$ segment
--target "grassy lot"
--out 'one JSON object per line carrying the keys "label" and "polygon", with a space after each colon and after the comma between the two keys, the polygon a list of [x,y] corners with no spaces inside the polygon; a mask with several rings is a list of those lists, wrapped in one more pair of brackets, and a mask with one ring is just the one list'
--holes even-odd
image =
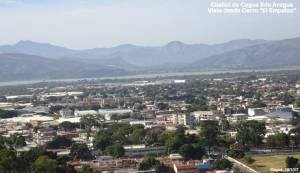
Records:
{"label": "grassy lot", "polygon": [[[288,154],[284,155],[280,155],[264,156],[252,156],[252,157],[255,161],[254,163],[250,164],[248,164],[249,166],[258,171],[263,173],[267,172],[271,172],[271,168],[285,168],[285,163],[286,157],[291,156],[299,159],[300,161],[300,154]],[[240,160],[244,163],[246,162],[244,160]]]}

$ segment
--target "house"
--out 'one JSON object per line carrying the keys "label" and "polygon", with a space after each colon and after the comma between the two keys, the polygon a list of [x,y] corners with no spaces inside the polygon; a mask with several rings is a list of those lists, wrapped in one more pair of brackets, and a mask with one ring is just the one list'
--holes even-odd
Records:
{"label": "house", "polygon": [[114,161],[112,156],[100,156],[96,157],[96,160],[95,161],[100,164],[114,164]]}
{"label": "house", "polygon": [[181,155],[177,153],[174,153],[169,155],[169,159],[174,161],[175,160],[183,160],[184,159],[182,155],[181,157]]}
{"label": "house", "polygon": [[130,168],[126,169],[121,169],[115,170],[115,173],[156,173],[155,169],[153,169],[145,171],[140,171],[136,169]]}
{"label": "house", "polygon": [[47,149],[47,152],[55,153],[57,156],[66,156],[70,154],[71,152],[71,150],[66,148],[59,148],[55,149]]}
{"label": "house", "polygon": [[205,159],[200,163],[199,163],[196,165],[198,170],[201,170],[199,171],[204,170],[208,170],[212,169],[212,160],[210,159]]}
{"label": "house", "polygon": [[177,173],[196,173],[197,171],[197,167],[194,165],[180,165],[174,164],[173,169],[174,167],[174,172]]}

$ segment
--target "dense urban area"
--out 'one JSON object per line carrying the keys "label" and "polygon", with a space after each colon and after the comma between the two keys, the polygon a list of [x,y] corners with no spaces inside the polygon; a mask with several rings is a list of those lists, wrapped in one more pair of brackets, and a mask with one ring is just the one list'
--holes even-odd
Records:
{"label": "dense urban area", "polygon": [[0,173],[99,173],[194,173],[295,172],[300,168],[300,114],[300,71],[293,71],[233,73],[172,77],[161,77],[146,79],[85,80],[66,82],[44,82],[33,84],[0,87]]}

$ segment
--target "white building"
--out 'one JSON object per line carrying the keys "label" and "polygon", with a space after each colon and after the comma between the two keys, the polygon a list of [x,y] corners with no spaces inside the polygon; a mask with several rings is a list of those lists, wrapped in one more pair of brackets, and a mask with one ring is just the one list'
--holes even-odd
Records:
{"label": "white building", "polygon": [[296,113],[300,113],[300,108],[293,107],[292,111]]}
{"label": "white building", "polygon": [[247,114],[232,114],[232,115],[228,117],[228,121],[232,123],[236,123],[247,120],[248,116]]}
{"label": "white building", "polygon": [[261,108],[248,108],[248,115],[251,116],[263,115],[266,114],[264,110]]}
{"label": "white building", "polygon": [[78,123],[80,122],[80,117],[72,117],[68,118],[60,117],[59,119],[55,120],[58,124],[65,122]]}
{"label": "white building", "polygon": [[182,83],[185,83],[186,81],[187,80],[183,80],[177,79],[178,80],[174,80],[174,83],[178,84]]}
{"label": "white building", "polygon": [[173,114],[172,117],[172,121],[174,125],[185,125],[185,126],[193,124],[192,123],[192,116],[185,114]]}
{"label": "white building", "polygon": [[181,155],[177,153],[172,153],[174,154],[170,154],[169,157],[170,160],[180,160],[184,159],[182,155],[181,157]]}
{"label": "white building", "polygon": [[82,92],[57,92],[53,93],[47,93],[40,96],[43,98],[56,97],[60,98],[58,97],[72,96],[76,97],[81,95],[84,93]]}
{"label": "white building", "polygon": [[74,113],[75,117],[79,117],[89,115],[96,115],[99,113],[97,111],[93,110],[85,110],[81,111],[79,110],[75,110]]}
{"label": "white building", "polygon": [[153,121],[132,121],[131,120],[130,125],[143,125],[145,129],[148,128],[158,127],[157,126]]}
{"label": "white building", "polygon": [[8,100],[21,99],[31,99],[32,97],[32,95],[16,95],[12,96],[6,96],[7,101]]}
{"label": "white building", "polygon": [[192,112],[191,115],[195,118],[196,122],[204,121],[209,120],[216,120],[219,115],[220,117],[220,112],[218,111],[194,111],[196,112]]}
{"label": "white building", "polygon": [[128,109],[99,109],[98,112],[98,114],[104,115],[105,119],[107,120],[111,120],[111,118],[113,115],[117,115],[128,114],[126,113],[131,114],[132,112],[132,110]]}
{"label": "white building", "polygon": [[125,156],[130,157],[144,156],[146,154],[156,154],[156,155],[165,153],[166,151],[164,146],[158,147],[145,147],[147,146],[143,144],[141,145],[132,145],[124,146],[125,154]]}

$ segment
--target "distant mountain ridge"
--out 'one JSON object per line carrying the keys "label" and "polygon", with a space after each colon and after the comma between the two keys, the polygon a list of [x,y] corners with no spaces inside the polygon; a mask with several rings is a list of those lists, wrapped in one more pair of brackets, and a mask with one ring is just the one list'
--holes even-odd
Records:
{"label": "distant mountain ridge", "polygon": [[125,44],[110,48],[98,48],[83,50],[74,50],[46,43],[38,43],[30,41],[21,41],[13,45],[0,46],[0,53],[16,53],[27,54],[50,58],[79,59],[82,61],[97,61],[98,63],[103,59],[114,59],[119,58],[131,65],[146,67],[159,66],[168,63],[178,64],[185,63],[189,63],[213,55],[250,46],[267,42],[264,40],[254,40],[242,39],[219,44],[212,45],[202,44],[187,44],[177,41],[170,42],[164,46],[158,47],[148,47]]}
{"label": "distant mountain ridge", "polygon": [[74,50],[73,50],[58,46],[47,43],[39,43],[31,41],[26,40],[22,40],[17,43],[13,45],[8,45],[0,46],[0,53],[13,53],[26,54],[39,56],[46,57],[54,57],[65,56],[63,55],[74,53]]}
{"label": "distant mountain ridge", "polygon": [[117,76],[128,75],[129,73],[125,70],[119,68],[106,66],[97,65],[89,64],[85,64],[81,62],[76,61],[72,61],[57,59],[51,59],[33,55],[10,53],[0,54],[0,81],[5,81],[28,80],[39,80],[56,79],[79,78],[98,77],[113,76]]}
{"label": "distant mountain ridge", "polygon": [[288,39],[276,41],[272,41],[261,44],[248,47],[207,57],[199,60],[191,64],[190,67],[197,68],[216,68],[225,67],[229,68],[234,67],[239,67],[243,68],[252,67],[275,67],[295,65],[300,65],[300,37],[298,38]]}
{"label": "distant mountain ridge", "polygon": [[46,43],[38,43],[30,41],[21,41],[14,45],[8,45],[0,46],[0,81],[27,80],[59,79],[68,78],[82,78],[95,77],[118,76],[135,74],[167,72],[188,71],[216,69],[220,68],[224,69],[237,68],[248,68],[277,67],[295,65],[300,65],[300,38],[294,38],[276,41],[254,40],[243,39],[239,40],[234,40],[226,43],[209,45],[205,44],[186,44],[179,41],[173,41],[163,46],[153,47],[149,47],[126,44],[110,48],[98,48],[83,50],[74,50]]}

